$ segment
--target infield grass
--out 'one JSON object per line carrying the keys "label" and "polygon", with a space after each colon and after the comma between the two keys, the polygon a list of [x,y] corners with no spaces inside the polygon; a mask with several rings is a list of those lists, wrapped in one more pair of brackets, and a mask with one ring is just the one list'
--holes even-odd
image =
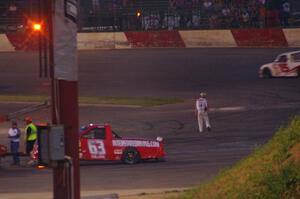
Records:
{"label": "infield grass", "polygon": [[213,180],[205,184],[195,188],[179,197],[170,197],[173,199],[252,199],[300,199],[300,116],[296,116],[287,127],[279,129],[273,138],[267,143],[255,149],[253,153],[239,162],[231,168],[224,170]]}
{"label": "infield grass", "polygon": [[[103,96],[99,97],[95,96],[82,96],[80,97],[79,98],[79,103],[82,104],[91,104],[102,105],[100,104],[109,105],[123,105],[138,106],[145,107],[158,106],[162,105],[180,103],[184,102],[184,100],[179,98],[173,97],[155,97],[151,96],[135,97],[131,97],[115,96],[117,97]],[[25,103],[42,102],[46,100],[49,100],[49,97],[45,96],[21,96],[15,95],[17,96],[0,95],[0,102],[12,103],[14,102],[21,103]]]}

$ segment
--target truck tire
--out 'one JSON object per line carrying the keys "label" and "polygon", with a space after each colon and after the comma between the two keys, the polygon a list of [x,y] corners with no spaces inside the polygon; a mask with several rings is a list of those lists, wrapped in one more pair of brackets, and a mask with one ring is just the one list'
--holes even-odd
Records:
{"label": "truck tire", "polygon": [[122,157],[122,162],[126,164],[135,164],[139,162],[140,160],[140,155],[138,151],[134,148],[128,148],[124,150]]}

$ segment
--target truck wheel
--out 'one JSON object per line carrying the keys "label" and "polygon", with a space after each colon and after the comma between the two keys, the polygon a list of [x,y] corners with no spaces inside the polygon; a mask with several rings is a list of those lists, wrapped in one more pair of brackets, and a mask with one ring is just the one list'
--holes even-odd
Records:
{"label": "truck wheel", "polygon": [[158,162],[165,162],[166,161],[165,158],[156,158],[154,159]]}
{"label": "truck wheel", "polygon": [[272,78],[272,75],[270,70],[266,68],[263,70],[263,78],[268,79],[268,78]]}
{"label": "truck wheel", "polygon": [[128,164],[135,164],[139,162],[140,160],[140,156],[138,151],[134,148],[127,148],[129,149],[125,149],[124,153],[123,151],[122,159],[123,163]]}

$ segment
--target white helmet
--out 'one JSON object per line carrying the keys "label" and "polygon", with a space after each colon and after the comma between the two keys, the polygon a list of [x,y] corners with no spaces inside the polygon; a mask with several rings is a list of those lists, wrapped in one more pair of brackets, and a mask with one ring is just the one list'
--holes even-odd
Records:
{"label": "white helmet", "polygon": [[202,98],[206,97],[206,93],[205,92],[201,92],[200,95],[200,97],[204,97]]}

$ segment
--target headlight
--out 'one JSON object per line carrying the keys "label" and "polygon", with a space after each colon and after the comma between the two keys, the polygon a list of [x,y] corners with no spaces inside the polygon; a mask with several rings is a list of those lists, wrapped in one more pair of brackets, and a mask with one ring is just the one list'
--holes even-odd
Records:
{"label": "headlight", "polygon": [[156,140],[160,142],[164,141],[163,140],[163,138],[161,137],[157,137]]}

